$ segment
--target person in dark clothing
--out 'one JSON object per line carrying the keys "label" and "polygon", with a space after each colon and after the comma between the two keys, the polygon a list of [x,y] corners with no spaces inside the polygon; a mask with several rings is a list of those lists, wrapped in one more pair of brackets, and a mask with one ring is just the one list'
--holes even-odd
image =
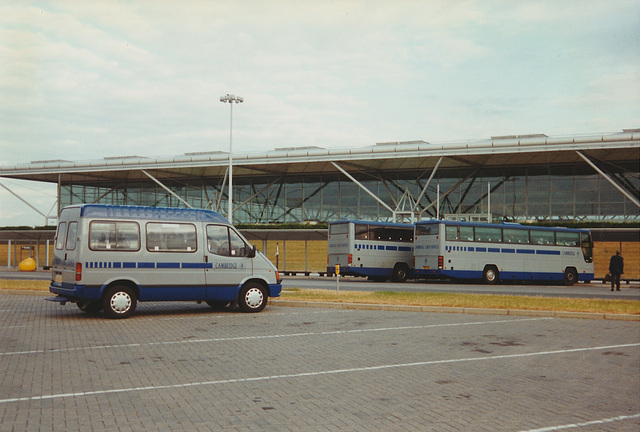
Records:
{"label": "person in dark clothing", "polygon": [[624,261],[620,251],[616,251],[616,254],[612,256],[610,260],[609,271],[611,275],[611,291],[613,291],[615,286],[617,291],[620,291],[620,278],[623,273],[624,267]]}

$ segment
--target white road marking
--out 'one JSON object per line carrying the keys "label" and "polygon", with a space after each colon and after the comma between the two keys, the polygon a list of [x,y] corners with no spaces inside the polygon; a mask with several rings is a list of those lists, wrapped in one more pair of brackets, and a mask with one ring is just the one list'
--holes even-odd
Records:
{"label": "white road marking", "polygon": [[375,332],[423,329],[443,327],[464,326],[503,323],[509,323],[530,321],[549,320],[554,318],[547,317],[533,318],[514,319],[490,321],[479,321],[464,323],[459,323],[439,324],[419,326],[409,326],[378,328],[366,329],[313,332],[255,336],[244,336],[220,338],[194,339],[171,341],[107,345],[51,349],[45,349],[9,352],[0,352],[0,356],[20,355],[43,354],[89,350],[98,350],[120,348],[148,347],[162,345],[170,345],[219,342],[250,340],[271,339],[310,336],[319,336]]}
{"label": "white road marking", "polygon": [[519,432],[550,432],[568,429],[597,425],[638,418],[640,418],[640,412],[639,414],[619,416],[605,419],[577,423],[564,425],[545,427],[544,428],[532,429]]}
{"label": "white road marking", "polygon": [[538,356],[562,354],[602,350],[619,349],[640,346],[640,343],[592,347],[528,353],[466,358],[457,359],[437,360],[397,364],[392,364],[373,366],[288,374],[240,378],[236,378],[167,385],[148,386],[66,393],[0,399],[0,404],[19,402],[58,399],[70,397],[81,397],[119,393],[173,389],[180,389],[192,387],[262,381],[299,378],[372,371],[427,366],[441,364],[449,364],[492,360],[511,359]]}

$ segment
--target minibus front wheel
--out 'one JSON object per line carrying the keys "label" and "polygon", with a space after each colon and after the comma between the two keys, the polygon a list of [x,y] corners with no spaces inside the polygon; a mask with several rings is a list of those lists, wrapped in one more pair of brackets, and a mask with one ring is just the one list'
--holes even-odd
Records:
{"label": "minibus front wheel", "polygon": [[105,314],[110,318],[119,319],[127,318],[135,311],[137,303],[137,298],[134,291],[130,288],[124,285],[117,285],[108,289],[105,293],[103,300],[103,306]]}
{"label": "minibus front wheel", "polygon": [[238,296],[238,307],[244,312],[256,313],[262,311],[266,305],[268,297],[265,287],[260,282],[248,282],[241,289]]}

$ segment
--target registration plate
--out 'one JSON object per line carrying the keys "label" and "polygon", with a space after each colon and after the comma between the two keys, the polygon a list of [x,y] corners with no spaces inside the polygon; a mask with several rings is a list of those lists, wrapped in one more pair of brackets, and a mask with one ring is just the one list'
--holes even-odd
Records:
{"label": "registration plate", "polygon": [[54,282],[57,283],[62,283],[62,274],[56,274],[54,277]]}

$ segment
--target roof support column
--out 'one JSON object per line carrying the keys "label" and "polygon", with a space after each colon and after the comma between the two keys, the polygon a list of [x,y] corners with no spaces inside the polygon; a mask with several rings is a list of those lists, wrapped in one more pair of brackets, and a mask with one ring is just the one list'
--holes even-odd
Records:
{"label": "roof support column", "polygon": [[617,189],[627,198],[633,203],[640,208],[640,202],[637,198],[633,196],[616,182],[584,155],[579,151],[575,152],[583,159],[595,170],[601,175],[613,186]]}
{"label": "roof support column", "polygon": [[1,183],[0,182],[0,186],[7,190],[9,192],[32,209],[36,212],[41,215],[45,218],[45,225],[47,220],[47,216],[32,205],[23,198],[3,184]]}
{"label": "roof support column", "polygon": [[434,168],[423,189],[421,193],[418,198],[417,198],[414,206],[412,210],[415,213],[418,207],[419,203],[426,193],[427,190],[444,157],[442,156],[441,156],[434,167]]}
{"label": "roof support column", "polygon": [[148,176],[151,179],[160,186],[173,196],[183,203],[184,204],[189,208],[194,208],[190,204],[183,199],[170,189],[162,183],[147,172],[145,170],[141,170],[141,172]]}
{"label": "roof support column", "polygon": [[395,211],[388,205],[362,184],[358,181],[346,171],[334,162],[330,163],[339,170],[353,182],[367,193],[379,203],[388,210],[392,213],[394,220],[395,218]]}

